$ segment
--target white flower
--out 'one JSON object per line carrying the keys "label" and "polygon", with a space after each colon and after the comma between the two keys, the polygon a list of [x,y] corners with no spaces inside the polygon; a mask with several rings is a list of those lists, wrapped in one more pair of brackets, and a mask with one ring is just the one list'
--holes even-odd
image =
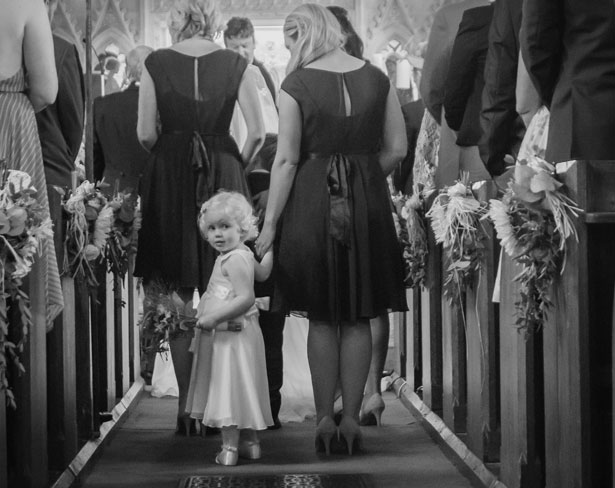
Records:
{"label": "white flower", "polygon": [[457,183],[447,188],[447,194],[452,197],[456,196],[460,196],[461,197],[466,196],[467,192],[467,188],[463,183],[459,182],[457,182]]}
{"label": "white flower", "polygon": [[398,238],[400,237],[401,233],[401,227],[398,215],[396,214],[398,213],[393,212],[392,214],[395,228]]}
{"label": "white flower", "polygon": [[111,230],[113,219],[113,208],[109,206],[105,206],[101,211],[95,223],[94,228],[93,244],[99,249],[104,251],[105,244]]}
{"label": "white flower", "polygon": [[9,173],[6,184],[9,185],[13,185],[15,193],[19,193],[25,190],[30,190],[35,191],[35,188],[31,186],[31,178],[29,174],[25,172],[16,170],[9,170]]}
{"label": "white flower", "polygon": [[494,199],[490,200],[490,205],[488,214],[494,225],[497,235],[501,242],[501,244],[507,254],[513,258],[517,255],[517,240],[514,234],[514,231],[510,221],[507,204],[499,200]]}
{"label": "white flower", "polygon": [[21,259],[15,259],[14,265],[15,269],[12,274],[13,278],[17,279],[26,277],[29,273],[31,269],[31,264],[33,263],[28,263],[28,261],[20,258]]}

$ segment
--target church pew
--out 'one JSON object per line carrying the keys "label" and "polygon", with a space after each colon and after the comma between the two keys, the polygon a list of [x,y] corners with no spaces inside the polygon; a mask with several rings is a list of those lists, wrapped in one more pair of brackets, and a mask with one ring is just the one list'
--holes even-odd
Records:
{"label": "church pew", "polygon": [[415,393],[421,385],[421,339],[420,330],[421,326],[420,315],[421,293],[420,287],[406,289],[406,295],[408,307],[408,311],[404,315],[405,335],[406,343],[405,352],[406,350],[405,378],[409,388]]}
{"label": "church pew", "polygon": [[9,480],[10,486],[37,487],[48,486],[47,418],[47,389],[45,295],[43,273],[40,261],[36,261],[25,283],[30,298],[32,317],[32,326],[21,357],[26,372],[18,377],[13,376],[13,390],[16,396],[17,408],[7,412],[8,448],[11,454]]}
{"label": "church pew", "polygon": [[48,417],[49,421],[49,467],[51,473],[61,472],[78,451],[77,417],[76,378],[77,371],[75,339],[75,291],[73,278],[64,275],[61,280],[64,302],[64,307],[60,316],[56,319],[53,330],[47,334]]}
{"label": "church pew", "polygon": [[[442,338],[442,377],[443,419],[446,425],[454,432],[465,432],[466,401],[466,350],[464,326],[464,311],[459,301],[450,299],[443,294],[441,298]],[[444,274],[448,265],[448,260],[442,259],[442,273]],[[466,293],[462,291],[462,300]]]}
{"label": "church pew", "polygon": [[[498,407],[499,379],[497,363],[499,346],[498,327],[498,306],[492,300],[499,259],[499,247],[492,225],[487,221],[482,221],[487,234],[485,245],[483,268],[474,275],[474,286],[466,289],[466,319],[467,369],[467,445],[478,458],[487,461],[496,461],[499,457],[499,411]],[[495,196],[495,187],[484,185],[477,191],[477,197],[484,202]]]}
{"label": "church pew", "polygon": [[442,298],[441,287],[441,246],[436,244],[432,229],[427,228],[429,250],[427,268],[427,282],[421,291],[421,353],[422,368],[422,400],[434,412],[441,414],[442,406],[442,331],[441,302]]}
{"label": "church pew", "polygon": [[578,242],[570,238],[565,270],[555,284],[553,296],[554,306],[544,330],[546,441],[546,487],[607,486],[612,484],[612,432],[613,426],[612,407],[606,399],[612,391],[612,329],[613,293],[615,277],[615,255],[612,250],[615,239],[615,161],[578,161],[571,164],[558,164],[558,170],[572,197],[583,211],[576,223]]}
{"label": "church pew", "polygon": [[499,322],[500,352],[500,391],[501,415],[500,479],[509,488],[541,487],[539,452],[537,448],[537,439],[536,422],[540,422],[541,409],[536,407],[536,389],[531,386],[541,377],[540,362],[535,361],[536,354],[541,349],[536,347],[533,334],[526,337],[515,325],[516,317],[515,304],[519,291],[519,286],[513,279],[521,269],[505,254],[502,261],[500,317]]}

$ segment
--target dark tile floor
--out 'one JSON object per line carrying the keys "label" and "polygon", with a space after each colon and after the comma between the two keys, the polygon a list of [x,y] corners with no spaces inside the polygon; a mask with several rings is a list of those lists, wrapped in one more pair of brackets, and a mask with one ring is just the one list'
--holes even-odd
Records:
{"label": "dark tile floor", "polygon": [[157,399],[145,392],[122,426],[114,432],[80,486],[87,488],[133,487],[138,488],[178,488],[180,482],[190,476],[229,475],[245,475],[322,474],[327,475],[364,474],[373,487],[402,488],[469,488],[479,486],[467,476],[458,461],[432,440],[419,421],[414,418],[391,391],[383,395],[387,406],[383,415],[383,427],[364,427],[364,452],[351,457],[339,454],[328,457],[314,453],[313,421],[283,424],[283,429],[261,433],[263,456],[259,461],[241,461],[237,467],[217,466],[213,460],[220,443],[220,436],[181,438],[174,435],[174,423],[176,399],[169,398]]}

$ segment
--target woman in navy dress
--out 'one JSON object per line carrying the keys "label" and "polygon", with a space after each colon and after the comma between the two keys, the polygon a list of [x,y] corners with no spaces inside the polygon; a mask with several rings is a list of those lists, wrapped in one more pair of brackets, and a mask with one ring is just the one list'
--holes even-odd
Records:
{"label": "woman in navy dress", "polygon": [[[244,58],[229,50],[223,49],[211,39],[222,27],[220,14],[215,0],[176,0],[170,11],[169,27],[174,43],[171,48],[158,50],[146,59],[141,81],[137,132],[140,142],[150,151],[142,193],[142,226],[139,236],[135,275],[143,277],[145,285],[156,280],[177,291],[185,302],[191,300],[195,288],[205,291],[216,257],[214,250],[198,235],[197,218],[201,204],[221,188],[240,192],[250,197],[243,169],[260,148],[264,139],[264,128],[259,106],[255,79]],[[193,426],[184,412],[192,358],[188,350],[192,334],[186,333],[174,338],[170,345],[179,388],[178,432],[189,434]],[[245,117],[248,134],[241,153],[228,131],[236,101],[240,106]]]}
{"label": "woman in navy dress", "polygon": [[316,448],[328,452],[338,429],[333,419],[333,407],[336,385],[340,379],[344,410],[338,431],[350,454],[360,443],[359,412],[371,356],[370,319],[388,312],[406,310],[402,257],[394,227],[386,176],[406,154],[406,137],[402,113],[395,92],[385,74],[375,67],[342,51],[343,38],[339,24],[331,12],[317,4],[303,4],[287,17],[284,28],[285,42],[292,54],[280,95],[280,127],[277,153],[272,171],[270,195],[263,229],[256,245],[260,255],[275,242],[276,282],[273,307],[286,311],[303,312],[309,319],[308,352],[317,416]]}

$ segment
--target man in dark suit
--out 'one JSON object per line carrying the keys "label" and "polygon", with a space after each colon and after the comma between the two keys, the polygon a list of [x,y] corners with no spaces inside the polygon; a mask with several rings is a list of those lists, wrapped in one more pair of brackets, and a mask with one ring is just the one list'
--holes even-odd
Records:
{"label": "man in dark suit", "polygon": [[144,61],[153,50],[146,46],[137,46],[126,55],[127,73],[130,83],[126,90],[95,99],[94,104],[94,175],[96,180],[104,179],[110,186],[104,190],[109,196],[118,182],[118,190],[131,189],[136,190],[140,188],[139,183],[144,170],[148,154],[138,141],[136,132],[137,122],[139,92],[138,83],[140,79]]}
{"label": "man in dark suit", "polygon": [[[78,52],[75,46],[62,38],[53,35],[55,61],[59,86],[56,101],[44,110],[36,114],[36,117],[41,144],[51,217],[54,225],[54,241],[60,270],[62,269],[64,232],[60,194],[53,187],[70,188],[72,172],[75,168],[75,161],[83,138],[84,120],[84,102],[85,92],[83,74]],[[45,1],[50,19],[53,17],[58,1]]]}
{"label": "man in dark suit", "polygon": [[411,195],[413,181],[412,174],[417,140],[420,129],[425,108],[422,100],[420,99],[401,105],[402,113],[404,119],[408,144],[408,149],[405,157],[395,170],[392,176],[394,188],[406,195]]}
{"label": "man in dark suit", "polygon": [[435,176],[435,184],[438,189],[453,183],[459,177],[459,160],[460,154],[455,135],[442,116],[445,92],[445,86],[453,43],[464,11],[470,8],[487,5],[489,0],[461,0],[460,2],[443,6],[436,12],[430,34],[425,55],[420,90],[426,108],[438,123],[441,124],[439,161]]}
{"label": "man in dark suit", "polygon": [[277,101],[275,85],[269,73],[262,63],[255,59],[254,55],[255,47],[254,27],[252,23],[248,18],[242,17],[233,17],[227,22],[227,26],[223,33],[224,41],[226,48],[235,51],[246,59],[248,63],[252,64],[258,68],[263,76],[274,101]]}
{"label": "man in dark suit", "polygon": [[453,46],[445,88],[444,112],[448,126],[456,132],[456,143],[460,148],[460,155],[459,166],[460,171],[469,173],[471,182],[490,178],[480,158],[477,145],[481,136],[480,116],[482,95],[484,84],[484,69],[488,46],[488,35],[493,13],[493,4],[469,9],[464,12]]}
{"label": "man in dark suit", "polygon": [[[58,79],[58,94],[55,102],[44,110],[36,114],[43,159],[50,213],[54,229],[54,245],[60,273],[63,269],[64,255],[65,222],[61,202],[61,196],[54,187],[70,189],[75,163],[83,137],[84,121],[84,86],[83,73],[77,49],[74,45],[55,35],[53,37],[55,62]],[[46,335],[47,385],[48,418],[53,420],[48,423],[49,459],[49,467],[53,470],[63,469],[70,460],[65,458],[66,444],[77,439],[70,439],[62,419],[69,405],[65,404],[63,395],[64,373],[63,367],[65,340],[61,315],[55,320],[53,329]],[[57,0],[45,0],[51,22],[57,5]],[[76,288],[77,297],[84,295],[78,284]]]}
{"label": "man in dark suit", "polygon": [[516,156],[525,132],[525,125],[516,110],[515,92],[519,57],[519,31],[521,26],[522,8],[523,0],[496,0],[489,35],[489,44],[485,68],[485,85],[482,96],[482,109],[480,117],[482,132],[479,148],[481,158],[492,176],[497,176],[503,173],[505,169],[504,157],[508,154]]}
{"label": "man in dark suit", "polygon": [[550,119],[546,158],[554,163],[574,159],[615,160],[615,2],[611,0],[595,0],[583,2],[578,0],[524,0],[521,33],[521,52],[528,71],[543,101],[550,108]]}

